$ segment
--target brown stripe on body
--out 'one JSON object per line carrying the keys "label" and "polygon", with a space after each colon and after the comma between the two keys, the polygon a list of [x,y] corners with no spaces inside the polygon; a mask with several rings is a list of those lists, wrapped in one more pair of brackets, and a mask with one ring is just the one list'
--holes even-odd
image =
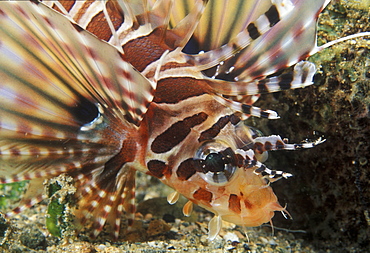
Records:
{"label": "brown stripe on body", "polygon": [[155,94],[153,101],[157,103],[164,103],[175,104],[190,97],[199,96],[203,94],[210,93],[212,92],[210,88],[207,83],[201,80],[198,80],[194,78],[186,77],[178,77],[174,78],[169,78],[163,79],[158,82]]}
{"label": "brown stripe on body", "polygon": [[168,177],[171,176],[172,171],[171,170],[165,163],[165,162],[157,160],[151,160],[147,163],[147,167],[151,175],[158,178],[162,178],[164,176]]}
{"label": "brown stripe on body", "polygon": [[242,213],[241,212],[241,206],[240,202],[241,198],[238,196],[234,194],[230,194],[229,201],[229,210],[230,210],[238,214]]}
{"label": "brown stripe on body", "polygon": [[190,177],[196,173],[195,164],[193,163],[195,163],[194,159],[190,158],[182,162],[181,163],[178,168],[176,172],[177,176],[179,180],[184,181],[188,180]]}
{"label": "brown stripe on body", "polygon": [[247,209],[251,209],[253,206],[253,204],[246,199],[244,200],[244,204]]}
{"label": "brown stripe on body", "polygon": [[202,201],[207,203],[204,203],[210,205],[210,204],[212,200],[213,194],[210,192],[202,188],[199,188],[198,190],[193,193],[193,198],[198,201]]}
{"label": "brown stripe on body", "polygon": [[190,132],[192,128],[204,122],[208,117],[207,113],[202,112],[189,117],[188,117],[181,121],[176,122],[165,131],[156,137],[153,142],[151,146],[151,150],[155,153],[159,154],[160,153],[164,153],[172,149],[187,137]]}
{"label": "brown stripe on body", "polygon": [[207,140],[211,140],[217,136],[220,132],[230,121],[230,116],[228,115],[218,119],[218,121],[210,128],[202,132],[198,140],[200,142]]}

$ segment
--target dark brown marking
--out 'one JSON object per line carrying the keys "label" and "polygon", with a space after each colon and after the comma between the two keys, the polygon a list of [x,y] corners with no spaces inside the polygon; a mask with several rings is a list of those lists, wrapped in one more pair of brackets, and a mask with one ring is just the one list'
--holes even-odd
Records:
{"label": "dark brown marking", "polygon": [[265,151],[264,148],[263,144],[259,142],[256,142],[254,145],[254,146],[253,150],[259,152],[257,153],[261,154]]}
{"label": "dark brown marking", "polygon": [[230,121],[230,116],[228,115],[218,119],[218,121],[210,128],[202,132],[198,140],[200,142],[207,140],[210,140],[216,137],[220,132]]}
{"label": "dark brown marking", "polygon": [[124,70],[123,69],[122,74],[124,77],[126,79],[130,81],[132,81],[132,77],[131,73],[128,72]]}
{"label": "dark brown marking", "polygon": [[278,84],[281,90],[286,90],[291,88],[291,84],[293,80],[293,73],[289,72],[291,73],[282,74],[279,78],[280,80]]}
{"label": "dark brown marking", "polygon": [[277,141],[276,144],[276,149],[279,150],[283,149],[285,145],[284,142],[281,141]]}
{"label": "dark brown marking", "polygon": [[196,171],[194,164],[194,160],[191,158],[189,158],[181,163],[178,168],[176,172],[177,175],[179,180],[183,181],[187,180],[193,175],[197,172]]}
{"label": "dark brown marking", "polygon": [[169,78],[163,79],[158,82],[157,87],[155,92],[155,96],[153,101],[157,103],[165,103],[174,104],[191,97],[198,96],[206,93],[210,93],[211,91],[207,83],[203,81],[188,77],[178,77],[176,78]]}
{"label": "dark brown marking", "polygon": [[240,117],[239,117],[234,114],[230,116],[230,122],[234,125],[238,124],[240,121],[241,120]]}
{"label": "dark brown marking", "polygon": [[266,85],[266,79],[263,79],[259,81],[257,86],[258,88],[258,93],[260,94],[269,93],[269,91]]}
{"label": "dark brown marking", "polygon": [[270,27],[274,26],[276,23],[280,21],[279,13],[275,5],[272,5],[269,9],[265,14],[269,21],[270,25]]}
{"label": "dark brown marking", "polygon": [[258,32],[258,28],[253,24],[255,23],[250,23],[247,27],[248,32],[250,37],[254,40],[256,39],[261,35],[259,31]]}
{"label": "dark brown marking", "polygon": [[20,150],[17,148],[11,148],[10,150],[12,155],[15,156],[20,156]]}
{"label": "dark brown marking", "polygon": [[272,146],[271,142],[266,141],[264,147],[265,145],[265,151],[269,151],[272,150]]}
{"label": "dark brown marking", "polygon": [[192,128],[202,123],[207,119],[208,115],[202,112],[189,117],[188,117],[181,121],[175,123],[165,131],[155,138],[151,146],[151,149],[153,152],[158,154],[167,152],[177,145],[187,137],[190,132]]}
{"label": "dark brown marking", "polygon": [[159,178],[161,178],[166,175],[170,175],[171,174],[171,170],[169,168],[165,163],[165,162],[157,160],[150,160],[147,164],[148,169],[153,176]]}
{"label": "dark brown marking", "polygon": [[199,201],[203,201],[207,203],[210,203],[212,200],[213,194],[210,192],[202,188],[199,188],[195,193],[194,191],[193,197],[194,199]]}
{"label": "dark brown marking", "polygon": [[253,206],[253,204],[246,199],[244,201],[245,206],[247,209],[251,209]]}
{"label": "dark brown marking", "polygon": [[129,219],[128,218],[127,223],[129,227],[133,226],[134,222],[134,220],[133,219]]}
{"label": "dark brown marking", "polygon": [[260,114],[261,118],[268,118],[270,114],[269,113],[265,111],[261,111]]}
{"label": "dark brown marking", "polygon": [[251,114],[251,106],[249,105],[244,104],[243,103],[242,108],[243,113],[247,114]]}
{"label": "dark brown marking", "polygon": [[234,194],[231,194],[229,198],[229,210],[230,210],[238,214],[242,213],[241,212],[241,210],[240,197]]}
{"label": "dark brown marking", "polygon": [[308,58],[311,54],[310,55],[310,51],[308,51],[304,53],[299,57],[299,61],[301,61]]}
{"label": "dark brown marking", "polygon": [[[263,165],[262,164],[259,168],[255,169],[255,173],[260,173],[264,171],[265,171],[266,167]],[[254,160],[250,162],[255,162],[255,160]]]}
{"label": "dark brown marking", "polygon": [[245,160],[243,156],[239,154],[235,154],[236,165],[237,167],[241,167],[245,164],[244,163]]}
{"label": "dark brown marking", "polygon": [[94,49],[88,46],[86,46],[86,50],[87,50],[89,56],[93,59],[97,61],[99,61],[99,58]]}
{"label": "dark brown marking", "polygon": [[52,23],[48,17],[43,17],[43,18],[51,28],[55,29],[55,27],[53,23]]}
{"label": "dark brown marking", "polygon": [[126,211],[127,212],[131,214],[134,214],[136,210],[136,209],[135,205],[131,204],[127,204],[125,207]]}

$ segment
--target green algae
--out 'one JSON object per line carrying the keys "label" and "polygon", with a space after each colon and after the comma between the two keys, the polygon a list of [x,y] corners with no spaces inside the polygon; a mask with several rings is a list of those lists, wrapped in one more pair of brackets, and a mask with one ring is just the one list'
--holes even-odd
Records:
{"label": "green algae", "polygon": [[73,196],[76,190],[73,185],[73,178],[72,178],[63,174],[55,178],[49,180],[46,187],[49,200],[48,208],[47,209],[46,226],[49,232],[53,235],[57,237],[66,237],[74,235],[73,215],[72,215],[71,211],[75,205],[74,196]]}
{"label": "green algae", "polygon": [[24,190],[28,183],[28,181],[24,181],[20,182],[17,182],[4,184],[0,184],[0,210],[7,210],[13,207],[12,203],[19,201],[19,199],[23,194]]}

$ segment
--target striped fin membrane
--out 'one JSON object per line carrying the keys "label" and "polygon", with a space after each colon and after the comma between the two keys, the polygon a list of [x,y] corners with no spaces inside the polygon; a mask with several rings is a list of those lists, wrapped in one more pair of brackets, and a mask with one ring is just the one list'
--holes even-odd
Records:
{"label": "striped fin membrane", "polygon": [[115,231],[115,236],[118,236],[120,214],[125,211],[132,213],[134,209],[132,204],[133,198],[134,173],[125,164],[133,161],[136,147],[129,132],[135,132],[153,97],[155,84],[144,77],[128,63],[117,49],[93,36],[61,15],[38,2],[11,1],[0,3],[0,81],[0,183],[7,183],[24,180],[31,180],[29,193],[37,189],[34,194],[26,194],[19,208],[15,209],[15,213],[35,204],[43,198],[39,189],[43,188],[41,178],[49,178],[66,172],[75,177],[80,201],[76,215],[82,223],[93,218],[94,235],[98,234],[107,220]]}

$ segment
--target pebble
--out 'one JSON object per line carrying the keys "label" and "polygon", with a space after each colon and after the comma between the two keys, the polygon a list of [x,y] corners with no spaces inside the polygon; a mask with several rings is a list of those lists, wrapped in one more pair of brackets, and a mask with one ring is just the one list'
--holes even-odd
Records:
{"label": "pebble", "polygon": [[23,245],[29,248],[34,249],[45,249],[46,240],[45,236],[37,227],[33,226],[28,226],[24,228],[23,231],[20,236],[20,240]]}

